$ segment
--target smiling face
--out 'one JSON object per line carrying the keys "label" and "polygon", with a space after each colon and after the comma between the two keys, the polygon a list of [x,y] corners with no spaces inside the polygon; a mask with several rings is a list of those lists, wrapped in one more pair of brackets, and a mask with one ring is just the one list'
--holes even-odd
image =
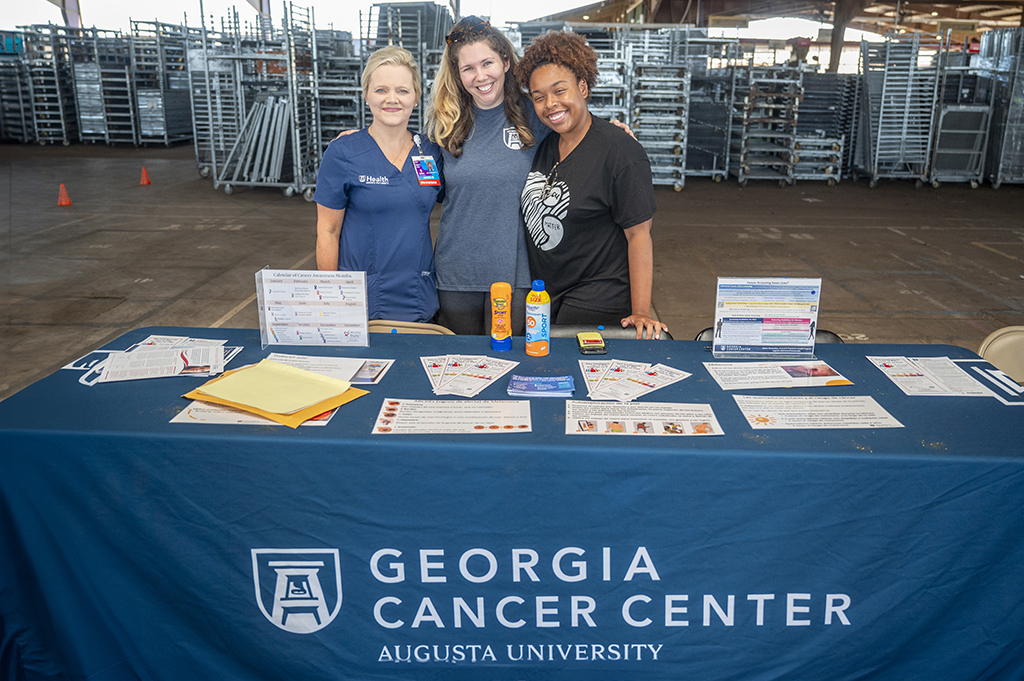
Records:
{"label": "smiling face", "polygon": [[589,123],[589,116],[586,99],[588,91],[586,82],[578,79],[569,69],[557,64],[545,64],[534,70],[530,77],[530,95],[539,118],[554,131],[564,136],[585,129]]}
{"label": "smiling face", "polygon": [[458,50],[457,68],[462,85],[471,96],[475,105],[485,110],[494,108],[504,103],[504,84],[505,74],[510,67],[509,62],[502,60],[486,41],[478,41],[473,43],[464,45]]}
{"label": "smiling face", "polygon": [[375,69],[370,77],[366,95],[366,102],[372,112],[374,124],[407,128],[413,108],[418,104],[411,70],[404,65],[384,64]]}

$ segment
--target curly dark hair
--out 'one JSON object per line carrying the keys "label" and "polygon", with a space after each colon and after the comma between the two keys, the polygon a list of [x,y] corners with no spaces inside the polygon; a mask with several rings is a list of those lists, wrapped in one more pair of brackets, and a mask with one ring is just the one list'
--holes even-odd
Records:
{"label": "curly dark hair", "polygon": [[560,65],[574,74],[578,80],[587,82],[588,94],[595,87],[597,76],[597,54],[581,34],[551,31],[536,38],[526,49],[523,57],[515,67],[516,78],[525,91],[529,91],[529,84],[532,74],[536,69],[548,64]]}

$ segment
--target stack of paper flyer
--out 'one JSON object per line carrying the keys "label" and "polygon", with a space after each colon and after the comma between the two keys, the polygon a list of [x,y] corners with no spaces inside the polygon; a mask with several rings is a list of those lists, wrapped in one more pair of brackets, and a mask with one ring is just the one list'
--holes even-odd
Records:
{"label": "stack of paper flyer", "polygon": [[572,376],[547,377],[526,377],[513,374],[510,379],[507,390],[508,396],[525,397],[571,397],[574,392],[574,380]]}
{"label": "stack of paper flyer", "polygon": [[578,360],[588,389],[588,397],[592,400],[630,401],[687,378],[692,374],[661,364],[652,366],[648,364],[618,360]]}
{"label": "stack of paper flyer", "polygon": [[451,355],[420,357],[421,363],[430,381],[434,393],[438,395],[453,395],[473,398],[520,363],[483,356]]}
{"label": "stack of paper flyer", "polygon": [[86,371],[79,380],[86,385],[108,382],[179,376],[214,376],[223,372],[225,365],[241,351],[242,347],[225,347],[225,340],[199,339],[185,337],[152,335],[145,340],[130,347],[124,351],[108,351],[101,361],[84,361],[96,352],[64,367]]}

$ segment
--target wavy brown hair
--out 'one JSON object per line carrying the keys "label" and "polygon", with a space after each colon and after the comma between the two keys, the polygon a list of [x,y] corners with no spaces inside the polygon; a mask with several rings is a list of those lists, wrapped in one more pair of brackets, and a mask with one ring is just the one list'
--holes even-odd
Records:
{"label": "wavy brown hair", "polygon": [[552,31],[535,38],[526,50],[523,57],[515,67],[516,76],[522,89],[528,92],[530,79],[536,69],[548,64],[559,65],[569,70],[577,79],[586,82],[588,87],[588,98],[595,85],[597,78],[597,54],[581,34],[558,31]]}
{"label": "wavy brown hair", "polygon": [[[463,46],[484,41],[503,61],[511,64],[504,77],[504,111],[507,119],[517,130],[522,149],[527,149],[535,144],[535,139],[527,119],[525,94],[519,86],[515,74],[518,59],[514,47],[502,33],[476,17],[470,16],[463,19],[453,28],[449,36],[461,34],[471,36],[464,40],[458,40],[447,45],[431,92],[431,104],[427,113],[427,130],[429,137],[454,156],[460,156],[465,141],[473,129],[475,117],[472,97],[462,84],[458,67],[458,53]],[[469,32],[467,26],[473,27]]]}

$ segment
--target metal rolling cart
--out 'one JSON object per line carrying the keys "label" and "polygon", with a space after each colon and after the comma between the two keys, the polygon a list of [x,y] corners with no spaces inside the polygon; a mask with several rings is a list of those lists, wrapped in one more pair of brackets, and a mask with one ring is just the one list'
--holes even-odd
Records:
{"label": "metal rolling cart", "polygon": [[0,50],[0,138],[26,143],[34,140],[29,72],[24,57],[24,35],[19,32],[5,32],[0,35],[2,46]]}
{"label": "metal rolling cart", "polygon": [[969,64],[966,49],[962,52],[946,51],[943,56],[939,101],[940,109],[937,121],[929,179],[933,187],[938,188],[942,182],[968,182],[973,189],[978,187],[984,175],[984,163],[991,117],[991,91],[987,84]]}
{"label": "metal rolling cart", "polygon": [[740,53],[738,39],[708,38],[706,29],[682,28],[673,30],[674,44],[674,62],[685,64],[690,74],[689,114],[686,133],[687,145],[684,176],[708,176],[718,183],[728,175],[734,80],[733,75],[736,60]]}
{"label": "metal rolling cart", "polygon": [[94,28],[71,32],[67,36],[73,68],[80,141],[138,145],[138,133],[131,70],[131,48],[129,39],[114,31],[102,31]]}
{"label": "metal rolling cart", "polygon": [[166,145],[189,139],[191,135],[189,84],[186,53],[186,30],[183,26],[156,22],[132,21],[131,40],[132,57],[131,65],[139,127],[138,138],[140,143],[162,143]]}
{"label": "metal rolling cart", "polygon": [[632,127],[637,139],[645,149],[650,160],[653,182],[657,185],[670,185],[678,192],[684,187],[687,146],[687,126],[689,115],[690,72],[683,64],[661,64],[650,62],[635,62],[633,69],[633,90]]}
{"label": "metal rolling cart", "polygon": [[186,46],[189,68],[193,137],[197,168],[201,177],[210,177],[238,139],[245,113],[245,104],[240,77],[230,56],[238,50],[239,37],[233,33],[207,31],[204,17],[202,27],[198,29],[187,28]]}
{"label": "metal rolling cart", "polygon": [[79,139],[78,122],[75,104],[73,73],[70,56],[69,38],[76,36],[78,30],[50,25],[33,25],[25,31],[25,57],[28,62],[33,124],[36,141],[42,145],[60,142],[66,146]]}
{"label": "metal rolling cart", "polygon": [[992,92],[993,111],[986,160],[986,173],[993,187],[997,189],[1004,183],[1024,184],[1024,27],[991,31],[982,36],[979,58],[980,71]]}
{"label": "metal rolling cart", "polygon": [[289,88],[291,95],[291,118],[293,173],[294,185],[284,191],[289,196],[289,190],[302,193],[305,200],[311,203],[315,194],[317,172],[322,158],[321,135],[319,128],[318,99],[318,59],[313,10],[289,3],[286,13]]}
{"label": "metal rolling cart", "polygon": [[795,144],[798,106],[802,97],[802,74],[799,69],[781,66],[759,67],[751,64],[746,68],[737,69],[730,163],[730,170],[742,187],[751,179],[777,180],[781,186],[794,184]]}
{"label": "metal rolling cart", "polygon": [[218,56],[230,64],[235,75],[236,95],[245,114],[233,143],[225,155],[215,158],[212,175],[215,189],[221,188],[230,196],[238,186],[264,186],[280,188],[290,195],[297,191],[290,155],[293,151],[290,142],[291,95],[288,64],[289,58],[285,43],[277,36],[264,37],[262,31],[243,33],[236,23],[233,53]]}
{"label": "metal rolling cart", "polygon": [[875,187],[879,178],[913,179],[919,188],[928,179],[939,81],[939,57],[943,49],[943,42],[939,37],[915,32],[907,35],[888,35],[884,43],[861,43],[861,55],[864,95],[861,99],[862,112],[858,134],[858,147],[855,159],[855,172],[870,176],[870,187]]}

